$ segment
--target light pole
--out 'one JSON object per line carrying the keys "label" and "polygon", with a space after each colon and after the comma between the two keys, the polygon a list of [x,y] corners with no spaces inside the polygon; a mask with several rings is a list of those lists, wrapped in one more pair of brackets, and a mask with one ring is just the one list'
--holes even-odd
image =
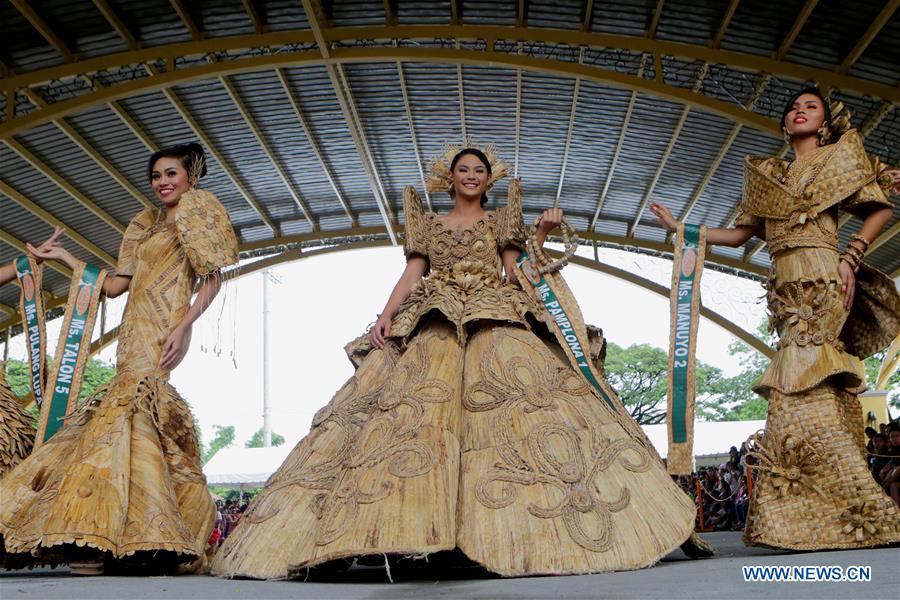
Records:
{"label": "light pole", "polygon": [[269,311],[268,300],[268,286],[270,281],[276,284],[281,283],[281,278],[275,274],[272,270],[268,269],[261,272],[263,278],[262,337],[263,383],[263,447],[271,447],[271,437],[272,432],[271,427],[269,389],[270,375],[268,335],[268,315]]}

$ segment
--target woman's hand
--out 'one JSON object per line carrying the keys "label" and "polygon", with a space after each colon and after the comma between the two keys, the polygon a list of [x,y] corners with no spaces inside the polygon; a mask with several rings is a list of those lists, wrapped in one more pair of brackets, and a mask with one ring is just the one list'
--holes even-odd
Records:
{"label": "woman's hand", "polygon": [[855,291],[855,275],[851,266],[845,260],[841,260],[838,266],[838,270],[841,281],[841,292],[844,298],[844,306],[847,311],[852,307]]}
{"label": "woman's hand", "polygon": [[64,263],[72,269],[75,269],[80,262],[66,250],[58,240],[58,236],[55,234],[37,248],[29,243],[26,243],[26,247],[29,254],[34,258],[40,260],[58,260]]}
{"label": "woman's hand", "polygon": [[900,195],[900,169],[890,169],[884,172],[891,177],[892,183],[890,190],[891,194]]}
{"label": "woman's hand", "polygon": [[159,367],[166,370],[171,370],[178,366],[186,354],[189,347],[189,342],[191,327],[186,327],[179,325],[170,334],[163,347]]}
{"label": "woman's hand", "polygon": [[378,349],[382,349],[385,344],[385,339],[390,335],[392,318],[385,313],[382,313],[371,330],[370,334],[373,345]]}
{"label": "woman's hand", "polygon": [[562,223],[564,216],[563,208],[552,208],[544,211],[538,226],[538,232],[543,233],[545,237],[551,231],[557,227]]}
{"label": "woman's hand", "polygon": [[651,212],[656,216],[658,222],[663,229],[669,233],[673,233],[677,230],[678,222],[674,217],[669,209],[665,206],[656,202],[651,202],[650,205]]}
{"label": "woman's hand", "polygon": [[52,235],[37,247],[38,251],[47,252],[53,248],[61,245],[61,237],[65,234],[65,229],[61,227],[55,227]]}

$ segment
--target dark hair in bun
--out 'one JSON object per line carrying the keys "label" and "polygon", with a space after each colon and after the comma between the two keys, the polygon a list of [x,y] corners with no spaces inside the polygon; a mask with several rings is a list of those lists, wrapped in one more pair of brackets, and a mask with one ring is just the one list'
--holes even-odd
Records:
{"label": "dark hair in bun", "polygon": [[165,148],[153,153],[150,158],[147,171],[148,179],[152,180],[152,176],[155,164],[160,158],[171,158],[180,159],[182,166],[188,173],[190,179],[194,182],[207,174],[207,167],[205,154],[201,145],[195,142],[184,143]]}

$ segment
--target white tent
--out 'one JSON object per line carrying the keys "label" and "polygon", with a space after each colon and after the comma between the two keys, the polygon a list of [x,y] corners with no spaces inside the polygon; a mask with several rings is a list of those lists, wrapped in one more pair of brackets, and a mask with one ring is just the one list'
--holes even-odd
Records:
{"label": "white tent", "polygon": [[292,445],[285,444],[276,447],[258,448],[233,447],[219,450],[203,468],[208,485],[238,489],[262,487],[270,476],[278,469],[292,449]]}
{"label": "white tent", "polygon": [[[219,450],[203,468],[208,485],[238,489],[245,489],[263,486],[268,478],[280,467],[293,447],[292,443],[276,447],[264,448],[250,448],[236,447]],[[765,426],[765,421],[695,422],[694,437],[694,453],[698,466],[723,462],[731,446],[739,446],[752,434]],[[641,426],[662,457],[667,456],[667,426],[663,424]]]}

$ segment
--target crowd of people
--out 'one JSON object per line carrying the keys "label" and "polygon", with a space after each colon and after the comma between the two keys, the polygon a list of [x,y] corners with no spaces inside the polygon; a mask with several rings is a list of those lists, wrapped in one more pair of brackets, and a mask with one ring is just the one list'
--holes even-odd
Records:
{"label": "crowd of people", "polygon": [[[739,531],[744,529],[752,486],[754,457],[748,454],[747,442],[743,442],[739,450],[735,445],[730,448],[728,461],[717,466],[703,467],[690,474],[674,477],[678,484],[694,501],[697,508],[697,531]],[[867,459],[872,476],[900,507],[900,421],[879,425],[879,431],[869,426],[865,430],[867,438]]]}
{"label": "crowd of people", "polygon": [[226,501],[223,499],[216,499],[216,515],[215,526],[209,540],[209,544],[214,545],[221,545],[234,530],[248,506],[247,502],[241,503],[237,500]]}
{"label": "crowd of people", "polygon": [[677,476],[677,482],[684,492],[693,499],[698,510],[696,526],[698,531],[738,531],[744,529],[751,490],[747,469],[748,460],[752,465],[752,457],[748,456],[746,441],[739,450],[735,445],[730,448],[728,461],[717,466],[701,468],[689,475]]}
{"label": "crowd of people", "polygon": [[867,446],[868,462],[870,471],[875,480],[882,486],[887,494],[900,506],[900,421],[894,421],[888,424],[881,424],[878,432],[873,428],[867,427],[865,431],[868,439]]}

